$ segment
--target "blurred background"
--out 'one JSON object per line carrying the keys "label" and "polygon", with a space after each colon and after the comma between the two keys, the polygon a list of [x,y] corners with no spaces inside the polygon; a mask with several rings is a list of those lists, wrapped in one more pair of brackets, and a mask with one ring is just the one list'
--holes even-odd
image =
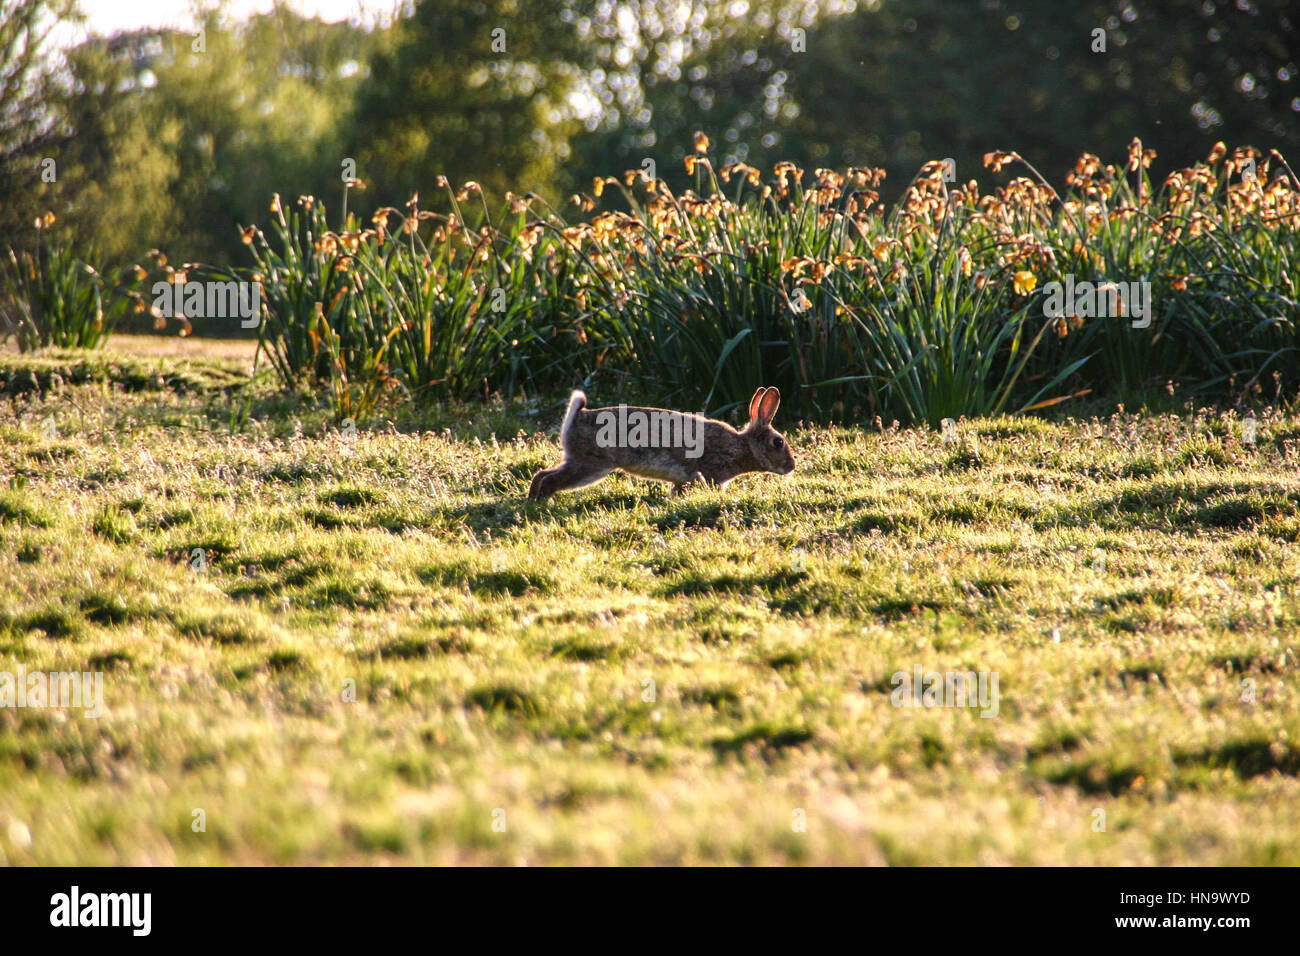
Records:
{"label": "blurred background", "polygon": [[882,166],[886,201],[897,196],[927,159],[953,158],[959,181],[1003,182],[980,162],[990,149],[1017,150],[1057,185],[1081,152],[1119,164],[1133,136],[1158,152],[1151,179],[1205,157],[1215,141],[1277,149],[1295,163],[1300,153],[1300,88],[1296,6],[1285,0],[1099,0],[1072,4],[1054,0],[735,0],[432,0],[402,3],[336,2],[123,5],[55,0],[0,0],[0,224],[9,246],[34,242],[33,218],[50,211],[60,229],[109,264],[128,262],[155,246],[180,261],[249,265],[238,228],[267,221],[271,194],[319,196],[336,209],[350,162],[367,189],[348,198],[357,213],[402,203],[418,189],[425,207],[437,204],[436,176],[479,182],[493,204],[509,191],[536,192],[558,207],[574,192],[591,192],[592,177],[646,168],[678,189],[690,184],[682,163],[697,129],[709,135],[716,164],[740,159],[768,171],[778,159],[815,167]]}

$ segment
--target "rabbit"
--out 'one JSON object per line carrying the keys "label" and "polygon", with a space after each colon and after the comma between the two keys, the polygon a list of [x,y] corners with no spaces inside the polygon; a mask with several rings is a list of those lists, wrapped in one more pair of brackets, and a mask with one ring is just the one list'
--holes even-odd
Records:
{"label": "rabbit", "polygon": [[559,491],[574,489],[593,484],[617,469],[633,475],[672,483],[674,495],[680,495],[695,481],[723,487],[738,475],[751,472],[792,473],[796,464],[785,438],[770,426],[780,402],[780,392],[775,387],[759,387],[750,401],[748,423],[739,431],[725,423],[698,415],[647,407],[615,406],[587,410],[587,397],[581,390],[572,392],[559,436],[565,460],[558,466],[538,471],[531,481],[528,498],[543,501]]}

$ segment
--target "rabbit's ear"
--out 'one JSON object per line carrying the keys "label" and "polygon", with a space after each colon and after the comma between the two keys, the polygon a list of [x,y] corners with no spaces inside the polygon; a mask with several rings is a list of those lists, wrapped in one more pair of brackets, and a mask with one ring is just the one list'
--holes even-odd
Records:
{"label": "rabbit's ear", "polygon": [[757,411],[757,420],[760,426],[766,426],[770,424],[779,406],[780,400],[780,394],[778,388],[770,387],[765,390],[761,397],[755,396],[759,403]]}
{"label": "rabbit's ear", "polygon": [[762,398],[767,391],[765,387],[759,387],[754,394],[749,405],[749,420],[752,422],[756,420]]}

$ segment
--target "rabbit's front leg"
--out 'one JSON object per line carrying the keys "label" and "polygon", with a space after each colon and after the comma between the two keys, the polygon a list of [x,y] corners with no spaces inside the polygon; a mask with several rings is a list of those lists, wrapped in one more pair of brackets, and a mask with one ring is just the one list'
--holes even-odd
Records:
{"label": "rabbit's front leg", "polygon": [[689,488],[697,483],[707,483],[707,481],[701,472],[697,471],[684,482],[674,484],[673,495],[678,496],[683,495]]}

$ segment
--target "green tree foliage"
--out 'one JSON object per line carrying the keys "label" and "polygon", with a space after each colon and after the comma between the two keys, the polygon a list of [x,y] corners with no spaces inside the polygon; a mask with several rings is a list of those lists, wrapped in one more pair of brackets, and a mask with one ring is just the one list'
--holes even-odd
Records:
{"label": "green tree foliage", "polygon": [[51,31],[61,22],[74,22],[76,13],[74,0],[0,0],[0,231],[17,242],[30,231],[35,216],[33,199],[41,181],[42,160],[62,137],[55,114],[47,104],[57,92],[58,62],[49,40]]}
{"label": "green tree foliage", "polygon": [[[350,203],[398,206],[414,191],[438,203],[437,177],[481,183],[490,198],[533,190],[551,201],[590,188],[591,179],[655,162],[655,173],[679,189],[692,183],[680,163],[697,129],[709,133],[718,163],[738,158],[763,168],[787,158],[807,167],[885,166],[885,201],[895,198],[926,159],[953,157],[959,181],[982,174],[982,155],[995,148],[1016,149],[1055,182],[1084,150],[1115,160],[1134,134],[1159,153],[1152,175],[1204,156],[1216,139],[1300,155],[1300,69],[1295,51],[1299,21],[1285,0],[1087,0],[1079,5],[1050,0],[740,0],[422,0],[379,29],[303,18],[286,7],[237,23],[218,8],[205,15],[202,35],[149,31],[94,40],[56,56],[46,36],[51,25],[76,19],[74,0],[0,0],[0,225],[11,242],[26,242],[34,216],[54,210],[59,224],[113,259],[128,259],[155,245],[174,259],[245,263],[236,226],[266,221],[269,196],[315,194],[339,209],[345,160],[370,187]],[[42,179],[45,159],[54,160],[56,180]]]}
{"label": "green tree foliage", "polygon": [[74,81],[56,103],[63,133],[49,150],[59,174],[53,183],[40,183],[34,195],[36,206],[57,212],[63,236],[75,237],[78,250],[106,265],[117,266],[136,259],[171,235],[172,228],[183,221],[172,191],[179,175],[180,125],[156,114],[129,61],[103,43],[89,43],[68,52],[68,67]]}
{"label": "green tree foliage", "polygon": [[236,25],[225,22],[218,11],[207,15],[200,34],[143,35],[136,41],[146,47],[138,59],[152,86],[147,96],[157,130],[176,129],[176,174],[170,190],[181,217],[166,230],[172,243],[187,257],[209,261],[242,261],[237,225],[266,219],[269,196],[278,191],[289,196],[342,187],[338,175],[340,104],[346,104],[363,74],[374,35],[340,24],[304,19],[285,7]]}
{"label": "green tree foliage", "polygon": [[[89,40],[73,48],[41,78],[39,95],[16,101],[10,93],[1,112],[24,119],[5,123],[0,161],[8,174],[0,186],[0,209],[11,237],[47,209],[56,212],[59,230],[75,231],[83,248],[94,247],[110,264],[136,256],[153,246],[163,247],[174,260],[243,261],[237,225],[265,219],[270,194],[339,190],[340,122],[381,34],[300,17],[285,7],[270,14],[231,24],[218,9],[206,14],[201,35],[151,30]],[[52,159],[57,174],[50,183],[41,179],[41,159]],[[48,17],[70,16],[37,0],[2,0],[46,7]]]}
{"label": "green tree foliage", "polygon": [[[767,4],[753,0],[744,15],[710,29],[673,21],[667,47],[678,41],[687,50],[676,69],[652,58],[619,117],[579,146],[583,176],[607,171],[613,158],[631,165],[650,155],[684,184],[680,163],[696,128],[708,131],[724,159],[737,158],[762,166],[787,158],[808,166],[882,165],[890,172],[888,195],[896,195],[925,160],[954,157],[962,181],[980,171],[982,154],[996,148],[1015,148],[1056,181],[1084,150],[1116,157],[1135,134],[1161,154],[1158,169],[1178,166],[1205,155],[1216,140],[1277,148],[1294,157],[1300,153],[1300,71],[1295,52],[1300,22],[1287,0],[1105,0],[1070,5],[1053,0],[982,0],[978,3],[902,0],[858,4],[851,13],[826,3]],[[640,31],[656,26],[662,4],[638,3]]]}
{"label": "green tree foliage", "polygon": [[454,183],[477,180],[490,195],[550,189],[571,157],[571,139],[580,131],[581,99],[594,57],[589,35],[593,4],[571,0],[499,0],[493,3],[442,0],[418,4],[413,16],[399,23],[393,49],[379,52],[347,125],[349,154],[359,158],[359,175],[370,184],[376,201],[389,202],[421,189],[430,194],[435,176],[445,175]]}

